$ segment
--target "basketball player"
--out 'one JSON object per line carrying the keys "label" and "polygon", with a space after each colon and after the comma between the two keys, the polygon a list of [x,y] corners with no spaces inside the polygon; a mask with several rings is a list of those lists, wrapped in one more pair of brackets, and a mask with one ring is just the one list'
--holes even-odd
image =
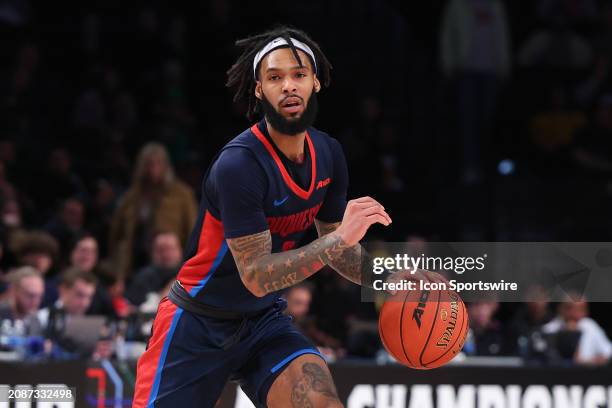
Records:
{"label": "basketball player", "polygon": [[[376,223],[388,226],[392,221],[382,205],[372,198],[364,197],[347,202],[348,173],[342,149],[336,140],[312,127],[317,111],[316,94],[330,82],[331,65],[316,43],[302,31],[281,27],[237,42],[244,51],[228,72],[228,86],[236,88],[235,100],[247,100],[249,118],[263,112],[263,119],[233,139],[217,154],[204,178],[200,214],[186,251],[187,256],[168,297],[160,302],[147,350],[138,362],[137,380],[133,407],[213,407],[228,380],[237,381],[255,405],[261,407],[341,407],[329,370],[315,346],[292,325],[290,318],[283,315],[284,303],[278,291],[303,281],[327,265],[347,279],[361,285],[362,250],[359,244],[370,226]],[[314,222],[320,238],[302,247],[296,246],[303,234]]]}

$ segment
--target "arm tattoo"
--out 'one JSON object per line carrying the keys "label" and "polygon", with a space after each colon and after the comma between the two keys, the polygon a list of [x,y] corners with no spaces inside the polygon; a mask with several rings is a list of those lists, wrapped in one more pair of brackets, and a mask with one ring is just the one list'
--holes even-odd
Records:
{"label": "arm tattoo", "polygon": [[325,264],[330,264],[336,255],[342,251],[343,243],[339,236],[333,234],[322,237],[301,248],[279,253],[271,253],[272,245],[272,238],[269,230],[263,232],[247,236],[227,240],[230,249],[236,262],[242,280],[247,288],[257,296],[262,296],[294,285],[304,280],[322,268]]}
{"label": "arm tattoo", "polygon": [[[357,284],[362,284],[361,270],[363,259],[363,255],[365,255],[365,251],[359,244],[352,246],[344,245],[338,247],[329,265],[341,275],[345,278]],[[319,236],[322,237],[336,230],[340,225],[340,223],[326,223],[315,219],[315,223]]]}
{"label": "arm tattoo", "polygon": [[314,406],[308,395],[310,393],[314,393],[313,397],[317,398],[319,394],[324,397],[336,400],[338,399],[337,393],[331,377],[319,364],[309,362],[302,365],[302,375],[292,387],[291,398],[293,408],[309,408]]}

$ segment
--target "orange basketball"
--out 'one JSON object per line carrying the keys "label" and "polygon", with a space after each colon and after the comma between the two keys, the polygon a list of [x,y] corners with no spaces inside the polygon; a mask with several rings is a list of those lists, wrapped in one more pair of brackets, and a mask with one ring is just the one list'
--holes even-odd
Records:
{"label": "orange basketball", "polygon": [[386,300],[380,312],[379,319],[379,331],[382,342],[389,353],[399,362],[409,367],[419,369],[428,369],[440,367],[455,357],[462,349],[468,330],[468,316],[466,306],[457,293],[451,290],[414,290],[400,292]]}

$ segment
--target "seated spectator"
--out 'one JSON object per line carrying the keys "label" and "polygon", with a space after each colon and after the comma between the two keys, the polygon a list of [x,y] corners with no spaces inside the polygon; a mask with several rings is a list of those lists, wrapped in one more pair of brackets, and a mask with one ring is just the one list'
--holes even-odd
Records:
{"label": "seated spectator", "polygon": [[168,281],[173,280],[177,273],[182,260],[182,250],[177,235],[171,232],[162,232],[155,235],[152,248],[151,259],[151,264],[139,270],[135,275],[130,285],[126,294],[127,299],[133,304],[138,306],[146,301],[148,294],[158,292],[167,285]]}
{"label": "seated spectator", "polygon": [[110,253],[116,262],[120,273],[126,278],[130,278],[134,269],[144,266],[150,257],[149,249],[155,232],[160,230],[173,232],[178,237],[181,246],[185,244],[196,220],[197,210],[194,194],[190,187],[176,178],[165,147],[157,143],[148,143],[141,151],[137,161],[132,185],[121,199],[112,219],[109,244]]}
{"label": "seated spectator", "polygon": [[108,339],[98,341],[94,351],[75,341],[66,331],[67,324],[70,319],[84,316],[90,307],[99,281],[93,273],[81,271],[73,267],[64,272],[61,277],[59,287],[59,298],[53,305],[39,311],[38,316],[43,328],[46,337],[53,341],[54,345],[60,348],[58,354],[63,358],[68,353],[67,357],[83,357],[91,354],[103,357],[109,357],[112,352],[112,348]]}
{"label": "seated spectator", "polygon": [[469,355],[486,356],[492,356],[513,354],[512,346],[506,340],[506,335],[500,322],[494,317],[499,307],[499,302],[488,299],[483,301],[473,302],[468,305],[468,309],[470,328],[464,349],[464,352]]}
{"label": "seated spectator", "polygon": [[57,241],[47,233],[40,231],[32,231],[20,235],[13,244],[15,249],[18,264],[32,266],[42,274],[47,275],[53,267],[58,254],[59,248]]}
{"label": "seated spectator", "polygon": [[[101,279],[101,272],[98,267],[98,241],[94,236],[88,233],[83,233],[78,236],[72,245],[72,249],[70,253],[70,267],[78,269],[85,272],[91,272]],[[104,285],[97,285],[95,294],[87,314],[94,315],[104,315],[113,318],[117,316],[113,306],[111,297]]]}
{"label": "seated spectator", "polygon": [[76,237],[72,245],[70,256],[70,266],[75,267],[85,272],[93,272],[98,262],[98,241],[92,234],[84,233]]}
{"label": "seated spectator", "polygon": [[0,335],[34,336],[42,334],[41,324],[37,317],[37,313],[40,307],[44,293],[44,282],[41,274],[35,268],[28,266],[24,266],[9,273],[6,277],[9,283],[8,295],[5,302],[0,305]]}
{"label": "seated spectator", "polygon": [[545,361],[547,357],[547,345],[541,331],[543,325],[554,319],[554,315],[550,307],[549,297],[546,291],[540,287],[535,286],[529,289],[527,299],[530,300],[520,304],[514,314],[509,323],[509,339],[516,345],[519,355],[529,361]]}
{"label": "seated spectator", "polygon": [[312,298],[312,287],[306,283],[302,283],[291,287],[285,292],[284,297],[287,302],[287,307],[285,311],[286,314],[292,316],[296,323],[296,324],[300,325],[308,314]]}
{"label": "seated spectator", "polygon": [[101,284],[98,288],[99,292],[104,292],[106,301],[108,301],[114,315],[120,318],[126,318],[132,312],[133,307],[124,295],[125,289],[125,284],[124,280],[117,276],[116,270],[110,261],[103,261],[97,269],[97,276],[99,277]]}
{"label": "seated spectator", "polygon": [[558,305],[557,317],[542,327],[542,331],[550,336],[549,346],[553,348],[559,358],[565,361],[583,365],[606,365],[612,356],[612,346],[604,331],[595,320],[589,318],[588,304],[583,296],[568,296],[566,301]]}
{"label": "seated spectator", "polygon": [[31,266],[38,270],[44,278],[45,282],[45,295],[43,301],[44,306],[52,304],[56,300],[58,295],[57,288],[57,276],[54,275],[54,267],[59,251],[59,246],[56,240],[52,236],[47,233],[39,231],[23,232],[14,238],[13,249],[16,256],[18,265]]}
{"label": "seated spectator", "polygon": [[327,357],[333,359],[344,356],[345,352],[340,346],[340,342],[317,328],[315,318],[309,315],[310,305],[311,305],[313,288],[307,281],[291,287],[283,295],[287,302],[286,314],[293,317],[295,323],[305,335],[311,339],[317,346],[320,351]]}

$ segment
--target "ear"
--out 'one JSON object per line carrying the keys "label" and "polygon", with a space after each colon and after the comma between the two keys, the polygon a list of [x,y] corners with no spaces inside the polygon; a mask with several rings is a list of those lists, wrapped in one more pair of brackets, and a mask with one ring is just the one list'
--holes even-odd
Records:
{"label": "ear", "polygon": [[315,74],[314,79],[314,89],[317,94],[320,91],[321,87],[321,85],[319,79],[318,79]]}
{"label": "ear", "polygon": [[254,92],[257,99],[262,100],[262,86],[261,81],[256,81],[255,91]]}

